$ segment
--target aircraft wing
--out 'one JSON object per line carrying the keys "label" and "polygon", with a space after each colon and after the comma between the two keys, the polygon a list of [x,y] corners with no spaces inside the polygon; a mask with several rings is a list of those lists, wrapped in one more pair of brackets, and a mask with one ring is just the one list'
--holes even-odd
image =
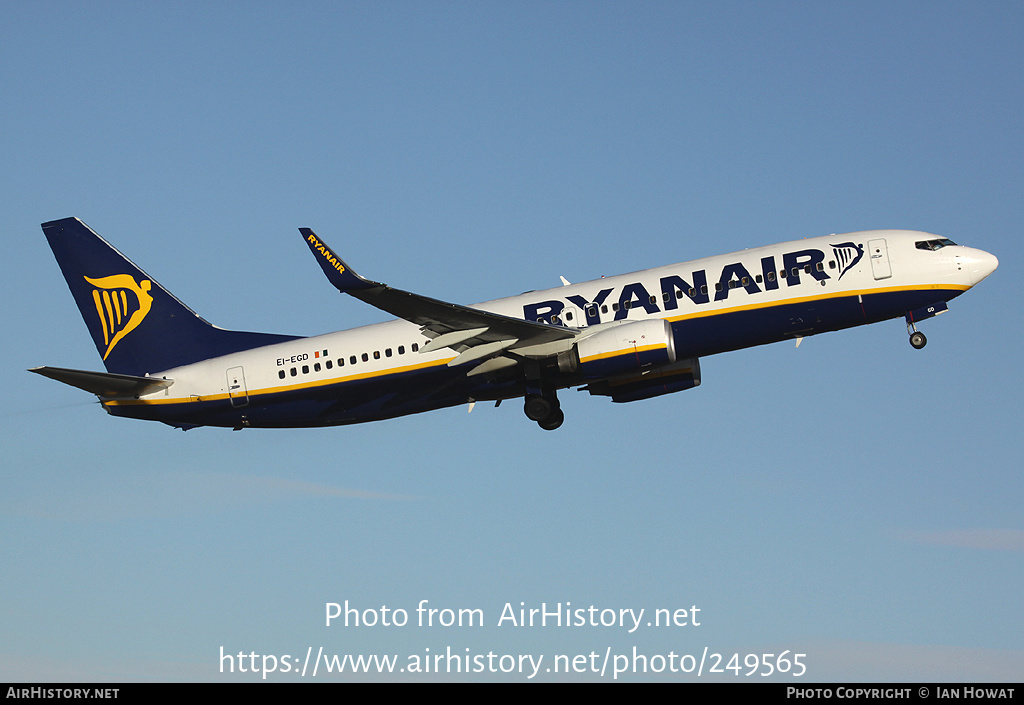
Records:
{"label": "aircraft wing", "polygon": [[434,339],[420,350],[427,353],[447,346],[462,352],[450,365],[498,356],[504,351],[574,338],[578,334],[571,329],[528,321],[438,300],[398,289],[366,279],[357,274],[345,263],[309,228],[299,228],[300,232],[330,281],[340,291],[355,297],[393,315],[421,326],[424,333]]}

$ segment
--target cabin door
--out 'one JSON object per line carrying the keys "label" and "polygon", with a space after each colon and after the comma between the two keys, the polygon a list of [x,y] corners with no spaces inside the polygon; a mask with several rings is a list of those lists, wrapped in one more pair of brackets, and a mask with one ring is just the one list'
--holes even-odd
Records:
{"label": "cabin door", "polygon": [[560,315],[561,324],[571,328],[580,328],[585,327],[587,323],[582,310],[572,304],[567,304],[563,309]]}
{"label": "cabin door", "polygon": [[228,394],[233,407],[243,407],[247,406],[249,402],[245,383],[243,367],[237,366],[228,369],[226,373],[227,378]]}
{"label": "cabin door", "polygon": [[892,276],[892,272],[887,250],[886,239],[875,239],[868,242],[868,248],[874,279],[879,280],[888,278]]}

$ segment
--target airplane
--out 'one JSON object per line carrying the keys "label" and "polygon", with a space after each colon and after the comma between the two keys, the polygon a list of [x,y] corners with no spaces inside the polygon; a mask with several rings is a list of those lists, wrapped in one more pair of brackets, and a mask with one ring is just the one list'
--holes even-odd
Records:
{"label": "airplane", "polygon": [[30,371],[93,393],[112,416],[159,421],[185,430],[204,425],[240,429],[332,426],[380,420],[463,404],[523,398],[525,416],[547,431],[560,427],[565,419],[556,392],[573,387],[621,404],[694,388],[701,383],[700,358],[719,353],[822,333],[904,316],[911,345],[920,350],[927,342],[917,323],[947,311],[947,303],[989,276],[999,266],[996,256],[929,233],[905,230],[878,230],[816,237],[574,284],[562,278],[563,286],[466,306],[411,293],[359,276],[312,229],[298,229],[332,286],[391,315],[396,320],[310,337],[225,330],[204,320],[77,218],[64,218],[41,226],[106,367],[106,373],[41,366]]}

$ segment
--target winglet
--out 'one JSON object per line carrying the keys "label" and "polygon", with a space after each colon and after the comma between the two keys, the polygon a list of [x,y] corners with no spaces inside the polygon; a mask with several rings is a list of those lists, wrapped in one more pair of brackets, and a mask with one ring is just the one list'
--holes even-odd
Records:
{"label": "winglet", "polygon": [[309,228],[298,228],[301,234],[331,283],[340,291],[344,293],[383,286],[384,285],[367,280],[357,274],[345,263]]}

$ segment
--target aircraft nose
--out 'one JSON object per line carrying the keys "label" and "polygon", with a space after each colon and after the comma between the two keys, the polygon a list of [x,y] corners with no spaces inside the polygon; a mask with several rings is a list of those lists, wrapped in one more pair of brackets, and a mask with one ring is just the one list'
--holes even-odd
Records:
{"label": "aircraft nose", "polygon": [[962,259],[963,264],[968,272],[973,286],[987,277],[995,271],[998,266],[998,259],[993,255],[989,253],[978,249],[969,248]]}

